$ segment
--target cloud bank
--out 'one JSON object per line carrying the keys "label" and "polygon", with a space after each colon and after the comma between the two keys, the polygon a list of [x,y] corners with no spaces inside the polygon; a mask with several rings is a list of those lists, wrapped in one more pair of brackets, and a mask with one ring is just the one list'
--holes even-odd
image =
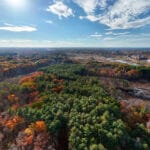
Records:
{"label": "cloud bank", "polygon": [[78,18],[83,19],[88,19],[88,20],[93,22],[97,21],[101,24],[103,24],[110,28],[111,29],[122,29],[137,28],[150,24],[150,16],[147,15],[148,12],[150,12],[150,1],[148,0],[116,0],[118,1],[110,0],[73,0],[73,2],[83,9],[86,15],[85,16],[81,16]]}
{"label": "cloud bank", "polygon": [[0,26],[0,30],[3,30],[13,32],[33,32],[37,30],[35,27],[29,26],[15,26],[7,23],[3,24],[6,26]]}

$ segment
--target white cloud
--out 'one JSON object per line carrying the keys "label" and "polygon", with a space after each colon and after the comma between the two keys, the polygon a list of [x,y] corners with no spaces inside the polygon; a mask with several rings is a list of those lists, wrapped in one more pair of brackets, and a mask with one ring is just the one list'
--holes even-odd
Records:
{"label": "white cloud", "polygon": [[147,12],[149,12],[148,11],[150,7],[150,1],[146,0],[118,0],[113,6],[109,8],[108,12],[100,16],[100,23],[102,23],[106,25],[112,29],[120,29],[137,28],[143,26],[147,24],[150,24],[150,17],[146,17],[141,19],[139,16]]}
{"label": "white cloud", "polygon": [[97,6],[99,0],[72,0],[77,4],[82,8],[84,9],[82,10],[86,11],[84,12],[88,14],[93,13]]}
{"label": "white cloud", "polygon": [[133,34],[133,33],[128,34],[124,34],[116,36],[113,36],[111,33],[114,33],[115,32],[110,32],[110,33],[110,34],[105,37],[101,39],[102,43],[100,44],[104,44],[107,48],[107,46],[114,47],[119,47],[117,46],[122,47],[148,47],[150,46],[149,39],[150,41],[150,37],[149,34],[137,33]]}
{"label": "white cloud", "polygon": [[[86,14],[86,16],[80,16],[80,19],[87,19],[93,22],[97,21],[101,24],[103,24],[107,26],[111,29],[122,29],[137,28],[150,24],[150,16],[147,15],[148,12],[150,12],[150,0],[116,0],[115,2],[111,0],[109,0],[109,2],[111,1],[113,2],[112,5],[108,5],[108,0],[72,0],[77,4],[83,9]],[[96,13],[99,12],[96,10],[101,10],[100,13]]]}
{"label": "white cloud", "polygon": [[90,36],[95,38],[99,38],[103,36],[102,35],[97,33],[97,32],[91,35]]}
{"label": "white cloud", "polygon": [[130,33],[131,32],[118,32],[116,33],[111,31],[109,32],[104,33],[107,35],[112,35],[116,36],[121,35],[126,35]]}
{"label": "white cloud", "polygon": [[6,26],[0,26],[0,30],[2,30],[14,32],[33,32],[37,30],[35,27],[27,26],[15,26],[11,24],[5,23],[3,24]]}
{"label": "white cloud", "polygon": [[150,43],[149,42],[150,38],[148,34],[144,34],[138,33],[140,34],[135,34],[123,35],[112,37],[113,36],[99,38],[99,40],[94,40],[94,38],[92,44],[91,42],[91,38],[78,39],[62,41],[60,40],[56,41],[46,40],[42,40],[24,39],[0,39],[0,47],[86,47],[84,46],[89,47],[150,47]]}
{"label": "white cloud", "polygon": [[[107,7],[107,2],[108,0],[77,0],[73,0],[74,2],[75,3],[83,9],[86,14],[86,16],[79,16],[80,19],[87,19],[93,22],[98,21],[99,21],[99,17],[95,15],[95,11],[98,9],[103,10]],[[111,1],[113,0],[109,0],[110,1]]]}
{"label": "white cloud", "polygon": [[46,20],[45,23],[52,24],[53,24],[53,21],[51,20]]}
{"label": "white cloud", "polygon": [[[83,9],[86,14],[93,14],[94,12],[97,8],[102,9],[106,8],[107,4],[107,2],[108,0],[73,0],[74,2],[75,3],[81,7]],[[110,1],[112,0],[109,0]]]}
{"label": "white cloud", "polygon": [[84,46],[84,43],[83,43],[76,41],[58,41],[42,40],[38,40],[22,39],[15,39],[11,40],[12,39],[8,40],[0,40],[0,47],[80,47]]}
{"label": "white cloud", "polygon": [[112,35],[114,33],[111,31],[109,32],[104,33],[107,35]]}
{"label": "white cloud", "polygon": [[87,19],[93,22],[100,20],[95,16],[93,15],[88,15],[86,16],[80,16],[78,17],[82,20],[83,19]]}
{"label": "white cloud", "polygon": [[70,8],[62,2],[60,1],[55,1],[54,4],[51,5],[46,9],[47,11],[52,13],[58,15],[60,19],[63,17],[65,17],[66,18],[70,16],[74,16],[72,9]]}
{"label": "white cloud", "polygon": [[115,40],[115,38],[111,37],[107,37],[102,40],[107,41]]}
{"label": "white cloud", "polygon": [[149,25],[150,23],[150,17],[146,17],[146,18],[134,20],[135,21],[128,22],[126,25],[125,24],[123,29],[133,28],[137,28],[142,27],[146,25]]}
{"label": "white cloud", "polygon": [[14,25],[4,22],[4,25],[8,26],[12,26]]}
{"label": "white cloud", "polygon": [[[108,4],[107,3],[108,0],[100,0],[99,5],[101,9],[105,9],[106,8]],[[109,2],[111,1],[113,0],[109,0]]]}

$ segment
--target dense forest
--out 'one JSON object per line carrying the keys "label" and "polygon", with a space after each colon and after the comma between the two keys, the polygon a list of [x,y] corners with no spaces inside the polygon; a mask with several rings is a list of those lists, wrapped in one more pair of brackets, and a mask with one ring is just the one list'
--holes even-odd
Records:
{"label": "dense forest", "polygon": [[132,149],[141,150],[146,150],[150,149],[150,133],[147,123],[150,119],[150,113],[144,106],[140,105],[137,107],[127,107],[126,101],[118,101],[103,85],[99,79],[99,77],[109,75],[113,77],[113,71],[118,72],[117,77],[121,76],[121,77],[129,79],[139,78],[144,75],[143,71],[149,71],[149,68],[128,67],[123,65],[119,67],[112,64],[112,72],[108,74],[107,71],[108,65],[101,64],[96,64],[93,62],[85,65],[83,64],[72,63],[52,65],[38,70],[38,71],[22,77],[19,82],[10,84],[4,83],[0,84],[3,90],[0,91],[0,95],[3,100],[0,105],[0,149],[5,150],[19,149],[24,150],[79,150],[134,150]]}

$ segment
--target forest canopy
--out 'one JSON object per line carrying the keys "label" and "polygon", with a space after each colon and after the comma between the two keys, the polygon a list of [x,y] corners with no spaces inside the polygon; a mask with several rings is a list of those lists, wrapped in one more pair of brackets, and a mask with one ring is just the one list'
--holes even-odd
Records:
{"label": "forest canopy", "polygon": [[61,64],[57,65],[54,65],[40,69],[39,71],[27,76],[23,77],[20,81],[18,86],[16,86],[16,91],[11,91],[8,97],[9,105],[11,106],[8,114],[1,114],[1,119],[0,128],[4,137],[11,135],[9,139],[10,146],[6,140],[2,138],[3,143],[1,147],[5,147],[12,148],[12,147],[29,149],[34,149],[38,148],[45,149],[51,148],[61,150],[102,150],[131,149],[148,150],[150,145],[150,134],[145,125],[147,112],[141,106],[141,109],[131,109],[129,114],[124,110],[125,104],[121,103],[111,96],[106,91],[102,85],[96,72],[94,74],[91,70],[88,65],[72,64]]}

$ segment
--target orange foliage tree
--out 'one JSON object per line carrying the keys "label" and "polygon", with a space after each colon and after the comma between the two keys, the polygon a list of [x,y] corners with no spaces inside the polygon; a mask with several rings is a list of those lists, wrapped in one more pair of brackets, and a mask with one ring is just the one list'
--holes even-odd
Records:
{"label": "orange foliage tree", "polygon": [[59,93],[63,90],[63,86],[61,84],[60,86],[53,88],[52,91],[55,92]]}
{"label": "orange foliage tree", "polygon": [[9,94],[7,98],[9,102],[13,103],[17,103],[19,99],[15,94],[10,94],[10,96]]}
{"label": "orange foliage tree", "polygon": [[15,130],[15,127],[19,124],[23,123],[24,121],[24,119],[18,116],[14,116],[13,118],[5,122],[5,126],[13,130],[14,128]]}
{"label": "orange foliage tree", "polygon": [[38,71],[40,72],[36,72],[30,75],[24,77],[20,80],[20,84],[23,84],[25,82],[31,82],[35,81],[36,78],[44,74],[42,73],[44,72]]}
{"label": "orange foliage tree", "polygon": [[138,77],[139,76],[139,72],[137,70],[133,69],[132,69],[128,71],[127,70],[126,74],[128,77],[133,78]]}
{"label": "orange foliage tree", "polygon": [[35,129],[37,132],[41,132],[46,131],[47,128],[45,122],[43,121],[36,121],[35,124]]}

